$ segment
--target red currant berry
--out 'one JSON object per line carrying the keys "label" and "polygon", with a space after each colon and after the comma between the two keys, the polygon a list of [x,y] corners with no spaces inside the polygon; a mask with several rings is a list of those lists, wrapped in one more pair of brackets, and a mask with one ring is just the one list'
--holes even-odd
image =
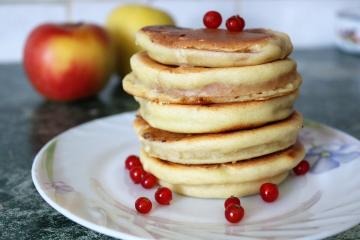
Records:
{"label": "red currant berry", "polygon": [[125,165],[126,169],[130,170],[131,168],[139,166],[143,166],[142,165],[140,161],[138,156],[134,155],[129,155],[131,156],[128,156],[125,162]]}
{"label": "red currant berry", "polygon": [[227,198],[224,203],[225,210],[228,206],[229,206],[233,204],[241,206],[239,205],[241,205],[240,200],[240,199],[234,196],[230,196],[232,197]]}
{"label": "red currant berry", "polygon": [[158,203],[162,205],[169,205],[172,199],[172,193],[170,189],[165,187],[159,187],[155,193],[155,198]]}
{"label": "red currant berry", "polygon": [[227,19],[226,24],[227,29],[231,32],[240,32],[244,29],[245,25],[245,22],[243,18],[238,15],[235,15]]}
{"label": "red currant berry", "polygon": [[265,183],[261,185],[260,190],[260,194],[262,198],[265,202],[272,202],[276,200],[278,198],[279,194],[278,188],[276,184],[269,183]]}
{"label": "red currant berry", "polygon": [[144,175],[145,175],[145,172],[142,167],[133,167],[130,171],[129,173],[130,177],[135,184],[139,184],[142,180]]}
{"label": "red currant berry", "polygon": [[141,182],[141,185],[146,189],[150,189],[154,187],[157,183],[157,178],[153,175],[151,173],[147,173],[149,174],[146,174],[143,178]]}
{"label": "red currant berry", "polygon": [[306,174],[309,170],[310,169],[310,165],[309,165],[308,161],[304,160],[302,160],[297,166],[293,168],[294,173],[297,175],[302,175]]}
{"label": "red currant berry", "polygon": [[221,14],[219,12],[215,11],[209,11],[204,15],[203,20],[203,22],[206,27],[211,29],[215,29],[219,27],[221,25],[222,19]]}
{"label": "red currant berry", "polygon": [[245,212],[244,213],[244,208],[239,205],[232,204],[227,207],[225,211],[225,217],[229,222],[233,223],[237,223],[242,220],[243,217]]}
{"label": "red currant berry", "polygon": [[152,208],[152,203],[148,198],[144,197],[141,197],[137,199],[135,203],[135,207],[136,209],[139,213],[144,214],[149,213]]}

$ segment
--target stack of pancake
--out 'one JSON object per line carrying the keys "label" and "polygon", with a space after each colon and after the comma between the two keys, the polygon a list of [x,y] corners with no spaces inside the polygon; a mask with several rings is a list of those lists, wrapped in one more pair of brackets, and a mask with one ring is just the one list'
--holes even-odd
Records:
{"label": "stack of pancake", "polygon": [[292,52],[292,45],[289,38],[286,34],[265,29],[248,29],[242,32],[230,32],[223,29],[190,29],[167,26],[152,26],[141,29],[136,36],[137,43],[146,51],[135,54],[131,59],[132,72],[123,79],[123,88],[134,97],[140,106],[134,125],[142,145],[140,158],[145,170],[155,175],[161,184],[180,194],[197,197],[212,198],[225,198],[232,195],[243,196],[257,193],[264,182],[281,183],[288,175],[291,169],[303,159],[305,153],[302,144],[296,139],[303,122],[301,114],[293,110],[293,105],[298,95],[301,79],[296,69],[296,62],[286,57]]}

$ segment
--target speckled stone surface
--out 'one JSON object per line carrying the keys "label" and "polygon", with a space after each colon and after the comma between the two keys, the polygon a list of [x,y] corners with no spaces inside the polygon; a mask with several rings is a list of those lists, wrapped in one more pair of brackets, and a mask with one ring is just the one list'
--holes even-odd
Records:
{"label": "speckled stone surface", "polygon": [[[0,239],[112,239],[87,229],[65,218],[50,207],[40,196],[36,191],[32,183],[30,171],[34,155],[46,142],[59,133],[69,128],[90,120],[108,115],[136,109],[136,103],[122,91],[118,79],[114,78],[106,89],[98,97],[75,103],[54,103],[45,101],[31,89],[19,63],[10,65],[0,65],[0,212]],[[297,108],[304,113],[305,117],[333,126],[360,138],[360,57],[347,55],[332,49],[320,49],[294,52],[293,56],[298,62],[299,71],[303,74],[304,81],[300,98],[297,104]],[[360,239],[360,225],[329,239],[335,240],[353,239]]]}

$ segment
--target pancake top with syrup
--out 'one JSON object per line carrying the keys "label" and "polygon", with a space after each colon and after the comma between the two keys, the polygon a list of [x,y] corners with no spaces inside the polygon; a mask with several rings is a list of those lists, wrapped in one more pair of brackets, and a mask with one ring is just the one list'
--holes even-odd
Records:
{"label": "pancake top with syrup", "polygon": [[173,48],[189,48],[203,50],[234,52],[238,51],[245,52],[252,46],[256,44],[264,44],[269,41],[278,39],[277,37],[272,31],[265,29],[247,29],[241,32],[230,32],[225,29],[196,29],[182,28],[171,26],[150,26],[142,28],[141,32],[145,33],[151,40],[152,42]]}

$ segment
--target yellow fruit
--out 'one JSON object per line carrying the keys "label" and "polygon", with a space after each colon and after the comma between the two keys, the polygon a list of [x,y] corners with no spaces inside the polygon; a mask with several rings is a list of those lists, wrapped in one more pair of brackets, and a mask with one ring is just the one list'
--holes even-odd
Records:
{"label": "yellow fruit", "polygon": [[174,25],[174,21],[167,13],[158,9],[143,5],[133,4],[121,6],[113,10],[108,17],[106,25],[116,49],[117,61],[117,65],[116,67],[120,76],[123,76],[130,71],[129,59],[134,53],[139,51],[142,49],[135,44],[135,33],[144,26],[153,25]]}

